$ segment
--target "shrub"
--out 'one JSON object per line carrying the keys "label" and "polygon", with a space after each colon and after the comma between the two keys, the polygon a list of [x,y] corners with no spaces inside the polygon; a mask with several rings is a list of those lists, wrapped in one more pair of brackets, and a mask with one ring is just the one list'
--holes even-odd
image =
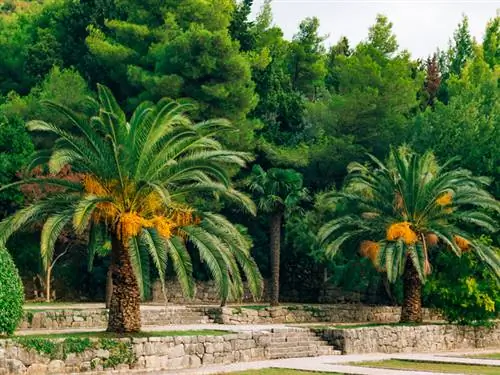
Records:
{"label": "shrub", "polygon": [[[471,252],[464,254],[457,260],[452,253],[442,252],[434,261],[435,269],[426,287],[426,298],[429,305],[439,308],[446,320],[452,323],[468,325],[489,325],[491,321],[499,316],[500,306],[500,285],[495,276],[488,267],[481,263],[475,254]],[[453,267],[449,266],[453,261]]]}
{"label": "shrub", "polygon": [[16,267],[10,255],[5,248],[0,248],[0,330],[0,334],[11,334],[15,331],[23,316],[23,311],[24,293],[23,286]]}

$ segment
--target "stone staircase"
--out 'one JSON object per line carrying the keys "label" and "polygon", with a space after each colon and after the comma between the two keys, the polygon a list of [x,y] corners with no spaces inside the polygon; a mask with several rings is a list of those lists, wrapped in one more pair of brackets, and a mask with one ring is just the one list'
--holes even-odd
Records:
{"label": "stone staircase", "polygon": [[156,326],[177,324],[181,325],[196,324],[204,324],[213,323],[213,320],[205,314],[205,309],[201,307],[170,306],[159,306],[157,307],[149,306],[148,309],[141,309],[141,315],[143,326]]}
{"label": "stone staircase", "polygon": [[320,337],[308,329],[298,328],[281,328],[277,329],[272,329],[271,332],[272,332],[270,342],[266,349],[266,357],[271,359],[310,357],[329,355],[341,355],[340,351],[336,350]]}

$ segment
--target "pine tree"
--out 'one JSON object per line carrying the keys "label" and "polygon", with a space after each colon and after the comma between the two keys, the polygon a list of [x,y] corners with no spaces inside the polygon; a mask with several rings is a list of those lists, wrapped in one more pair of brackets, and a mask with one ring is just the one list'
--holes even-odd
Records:
{"label": "pine tree", "polygon": [[500,15],[490,21],[487,26],[483,43],[483,50],[485,60],[493,70],[496,65],[500,64]]}
{"label": "pine tree", "polygon": [[457,75],[460,74],[467,61],[473,56],[474,52],[473,47],[474,43],[469,30],[469,25],[468,18],[464,15],[462,20],[454,34],[452,48],[451,47],[450,72]]}

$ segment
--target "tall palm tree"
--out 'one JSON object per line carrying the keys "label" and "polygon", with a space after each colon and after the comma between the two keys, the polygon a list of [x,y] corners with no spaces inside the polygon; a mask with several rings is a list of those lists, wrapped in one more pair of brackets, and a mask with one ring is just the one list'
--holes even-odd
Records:
{"label": "tall palm tree", "polygon": [[270,244],[271,256],[272,284],[271,305],[276,307],[279,303],[280,258],[281,236],[281,230],[284,217],[298,207],[299,203],[303,200],[307,199],[308,195],[307,191],[303,186],[303,179],[301,174],[292,169],[288,169],[272,168],[266,171],[259,165],[254,165],[252,172],[246,183],[249,188],[255,195],[258,209],[270,214]]}
{"label": "tall palm tree", "polygon": [[500,276],[500,258],[494,249],[475,239],[471,228],[477,227],[481,230],[492,232],[498,231],[498,223],[491,215],[500,212],[500,203],[484,189],[490,181],[483,177],[475,177],[467,170],[450,168],[450,161],[439,167],[432,153],[419,156],[404,148],[391,151],[389,161],[385,164],[370,155],[374,169],[354,162],[351,166],[343,192],[330,194],[331,203],[349,207],[348,211],[340,214],[321,228],[319,234],[328,255],[333,256],[344,243],[351,245],[360,244],[361,254],[371,258],[378,270],[386,273],[391,282],[402,276],[404,285],[404,297],[401,316],[401,322],[422,322],[421,296],[422,286],[431,270],[429,251],[451,251],[458,256],[467,251],[474,251],[485,264],[490,267]]}
{"label": "tall palm tree", "polygon": [[[243,296],[243,273],[254,295],[258,296],[262,289],[262,279],[255,262],[250,255],[251,242],[224,217],[216,213],[200,211],[192,205],[193,197],[202,193],[206,199],[224,197],[250,212],[255,214],[255,206],[249,198],[233,188],[227,170],[243,166],[251,159],[249,154],[224,149],[214,136],[233,129],[225,120],[214,120],[193,124],[185,114],[188,107],[178,103],[164,100],[155,105],[144,103],[139,105],[128,121],[108,88],[98,85],[98,115],[83,121],[66,108],[51,102],[45,102],[50,107],[65,115],[71,126],[69,130],[41,121],[33,121],[28,124],[29,131],[50,132],[56,139],[52,148],[36,154],[29,168],[46,163],[53,174],[66,165],[81,174],[81,180],[74,182],[55,178],[38,180],[43,183],[58,186],[59,190],[17,212],[0,223],[0,243],[4,243],[13,232],[36,221],[45,221],[41,236],[41,250],[43,259],[50,259],[57,238],[66,225],[71,225],[78,234],[89,230],[89,245],[92,252],[105,241],[110,241],[113,291],[110,306],[108,330],[116,332],[136,332],[141,328],[139,303],[142,283],[142,260],[146,251],[158,270],[163,282],[168,258],[171,262],[185,293],[191,296],[194,292],[191,263],[188,248],[197,248],[201,258],[210,270],[222,298]],[[38,182],[31,178],[17,184]]]}

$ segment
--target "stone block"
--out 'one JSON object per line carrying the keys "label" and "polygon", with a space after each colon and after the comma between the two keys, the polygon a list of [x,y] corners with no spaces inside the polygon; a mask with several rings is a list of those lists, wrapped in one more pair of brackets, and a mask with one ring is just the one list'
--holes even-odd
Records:
{"label": "stone block", "polygon": [[95,355],[100,358],[105,359],[109,358],[110,354],[111,353],[107,350],[102,349],[98,349],[95,351]]}
{"label": "stone block", "polygon": [[192,368],[197,368],[201,367],[201,360],[199,356],[195,355],[190,355],[189,358],[189,367]]}
{"label": "stone block", "polygon": [[33,364],[27,368],[26,374],[33,375],[44,375],[48,373],[48,365],[35,363],[36,364]]}
{"label": "stone block", "polygon": [[205,365],[209,365],[214,364],[214,356],[213,354],[205,353],[202,358],[202,364]]}
{"label": "stone block", "polygon": [[175,345],[173,348],[169,348],[168,353],[169,360],[170,359],[177,358],[181,357],[185,355],[184,345],[180,344],[179,345]]}
{"label": "stone block", "polygon": [[92,370],[91,362],[89,361],[85,361],[87,362],[82,362],[80,365],[80,372],[88,372]]}
{"label": "stone block", "polygon": [[48,366],[48,373],[51,374],[56,374],[65,373],[65,365],[64,361],[58,360],[54,360],[50,362]]}
{"label": "stone block", "polygon": [[157,356],[150,355],[145,357],[145,367],[148,369],[157,369],[161,367],[161,362],[159,357]]}
{"label": "stone block", "polygon": [[81,363],[81,359],[74,353],[70,353],[68,354],[67,355],[65,361],[66,366],[71,366],[78,365]]}
{"label": "stone block", "polygon": [[258,348],[251,348],[250,350],[250,354],[253,360],[261,360],[265,359],[265,357],[264,348],[260,347],[256,347]]}
{"label": "stone block", "polygon": [[189,368],[190,358],[189,356],[180,356],[182,357],[173,358],[169,358],[167,363],[167,368],[170,369],[180,369]]}

